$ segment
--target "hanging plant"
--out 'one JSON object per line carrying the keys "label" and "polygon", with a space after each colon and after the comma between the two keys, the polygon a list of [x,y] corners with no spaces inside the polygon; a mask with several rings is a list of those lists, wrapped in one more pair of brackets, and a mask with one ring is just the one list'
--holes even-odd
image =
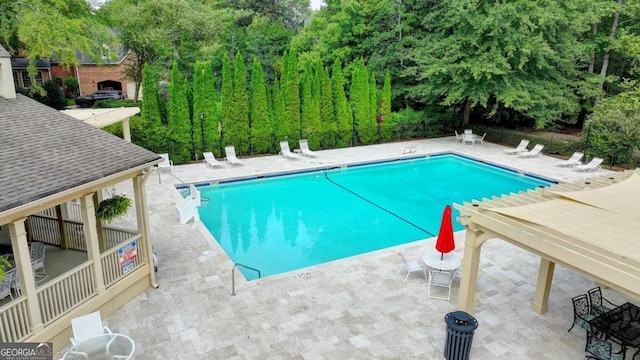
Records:
{"label": "hanging plant", "polygon": [[115,195],[110,198],[104,200],[100,202],[96,211],[96,216],[100,219],[109,222],[109,223],[115,219],[122,217],[126,213],[128,209],[131,205],[131,200],[123,195]]}

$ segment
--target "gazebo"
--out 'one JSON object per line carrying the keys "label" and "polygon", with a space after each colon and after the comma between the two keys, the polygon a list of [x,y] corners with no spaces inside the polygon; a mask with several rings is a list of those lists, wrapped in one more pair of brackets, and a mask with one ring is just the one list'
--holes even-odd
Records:
{"label": "gazebo", "polygon": [[638,239],[638,225],[640,221],[640,169],[594,177],[585,181],[541,187],[531,191],[454,205],[460,212],[459,222],[465,226],[466,232],[458,308],[473,313],[479,262],[483,243],[491,239],[507,241],[541,257],[532,309],[540,313],[547,311],[555,264],[559,264],[591,278],[600,284],[640,299],[640,243]]}
{"label": "gazebo", "polygon": [[[99,309],[105,316],[150,287],[156,286],[152,254],[145,184],[154,167],[161,159],[158,155],[71,117],[15,92],[9,54],[0,46],[0,168],[0,241],[4,241],[2,249],[11,255],[17,275],[11,300],[7,295],[0,304],[0,342],[54,342],[54,347],[66,345],[71,334],[70,319]],[[130,182],[133,192],[132,204],[135,210],[131,228],[115,228],[96,216],[96,209],[103,198],[103,190],[124,182]],[[58,264],[68,265],[67,254],[80,254],[80,261],[64,268],[40,283],[34,276],[34,266],[30,254],[30,246],[35,243],[59,254]],[[44,260],[44,271],[50,270],[55,259],[48,256]]]}

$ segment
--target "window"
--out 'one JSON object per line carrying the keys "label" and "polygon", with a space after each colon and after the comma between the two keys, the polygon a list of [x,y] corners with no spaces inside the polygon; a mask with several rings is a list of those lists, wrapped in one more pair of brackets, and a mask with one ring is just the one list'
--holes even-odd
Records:
{"label": "window", "polygon": [[31,83],[31,80],[29,76],[28,75],[27,71],[21,71],[22,82],[23,88],[27,88],[30,87]]}
{"label": "window", "polygon": [[18,77],[18,73],[17,71],[13,71],[14,88],[19,89],[20,87],[19,79]]}
{"label": "window", "polygon": [[[27,71],[23,70],[24,71],[19,71],[22,82],[22,87],[24,88],[28,88],[30,87],[32,83]],[[38,71],[35,77],[35,81],[39,84],[42,85],[44,84],[42,72]],[[14,82],[17,86],[18,82],[17,76],[14,76]]]}

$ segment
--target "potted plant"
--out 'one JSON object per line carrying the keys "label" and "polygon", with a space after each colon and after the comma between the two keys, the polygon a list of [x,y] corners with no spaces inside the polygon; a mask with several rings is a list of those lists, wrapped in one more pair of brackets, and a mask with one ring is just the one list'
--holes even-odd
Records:
{"label": "potted plant", "polygon": [[96,211],[96,216],[100,219],[109,222],[109,223],[115,219],[122,217],[126,213],[128,209],[131,205],[131,200],[123,195],[113,195],[111,198],[103,200],[100,202]]}

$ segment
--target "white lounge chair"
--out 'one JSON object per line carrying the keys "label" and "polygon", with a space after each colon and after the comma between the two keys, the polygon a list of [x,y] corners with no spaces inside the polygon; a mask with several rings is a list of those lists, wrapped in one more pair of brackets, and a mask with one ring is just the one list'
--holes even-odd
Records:
{"label": "white lounge chair", "polygon": [[289,159],[301,159],[301,156],[298,155],[291,152],[287,141],[281,141],[280,144],[280,150],[281,148],[280,154]]}
{"label": "white lounge chair", "polygon": [[509,149],[504,151],[505,153],[510,154],[515,154],[523,152],[528,152],[527,147],[529,143],[529,140],[523,139],[522,139],[518,146],[514,149]]}
{"label": "white lounge chair", "polygon": [[204,163],[212,167],[222,166],[222,162],[217,160],[213,154],[212,152],[205,152],[203,153],[204,159]]}
{"label": "white lounge chair", "polygon": [[[429,271],[428,288],[428,298],[440,299],[449,301],[450,299],[453,276],[451,272],[433,269]],[[432,287],[441,287],[447,289],[447,296],[442,295],[432,294]]]}
{"label": "white lounge chair", "polygon": [[168,153],[165,153],[161,154],[157,154],[163,158],[163,162],[157,164],[158,170],[165,169],[163,168],[168,168],[172,171],[170,172],[173,173],[173,161],[169,159],[169,155]]}
{"label": "white lounge chair", "polygon": [[308,142],[306,139],[301,139],[299,142],[301,154],[306,156],[313,157],[317,156],[316,152],[312,151],[309,147]]}
{"label": "white lounge chair", "polygon": [[602,158],[594,157],[588,164],[580,165],[575,166],[574,169],[581,170],[587,172],[596,171],[600,169],[601,169],[601,164],[604,160]]}
{"label": "white lounge chair", "polygon": [[398,275],[402,277],[401,273],[406,272],[406,273],[402,279],[403,283],[405,283],[409,276],[413,273],[422,273],[427,280],[426,270],[424,266],[418,261],[407,257],[403,252],[398,253],[402,257],[403,265],[399,271],[398,270]]}
{"label": "white lounge chair", "polygon": [[87,339],[105,334],[109,334],[113,332],[107,327],[102,325],[101,315],[99,311],[96,311],[70,320],[74,337],[70,339],[72,346],[82,342]]}
{"label": "white lounge chair", "polygon": [[540,144],[536,144],[530,151],[517,153],[517,156],[528,158],[537,157],[541,155],[541,152],[544,147],[544,145]]}
{"label": "white lounge chair", "polygon": [[231,165],[242,164],[242,160],[238,159],[236,155],[234,146],[226,146],[225,149],[226,161]]}
{"label": "white lounge chair", "polygon": [[574,152],[574,153],[569,159],[565,160],[558,161],[556,162],[556,166],[566,167],[570,167],[582,164],[581,160],[584,155],[583,153],[579,152]]}

